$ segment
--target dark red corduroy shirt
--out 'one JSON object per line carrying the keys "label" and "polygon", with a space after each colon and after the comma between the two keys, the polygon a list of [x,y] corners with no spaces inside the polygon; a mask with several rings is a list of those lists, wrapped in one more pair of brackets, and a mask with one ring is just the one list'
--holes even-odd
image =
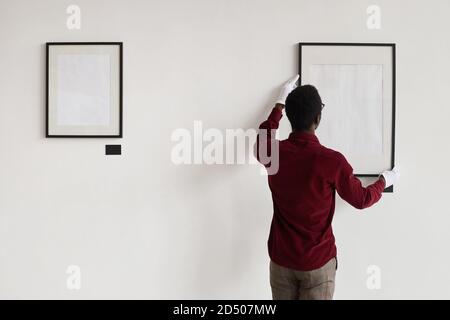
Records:
{"label": "dark red corduroy shirt", "polygon": [[[341,153],[322,146],[314,134],[308,133],[292,132],[288,139],[278,142],[279,156],[279,164],[277,173],[269,173],[268,181],[273,201],[273,216],[268,243],[269,256],[275,263],[288,268],[304,271],[316,269],[321,267],[336,255],[335,240],[332,229],[332,223],[335,207],[335,195],[337,190],[340,197],[356,208],[361,209],[371,206],[379,200],[385,185],[384,180],[380,179],[368,187],[363,187],[359,179],[354,176],[352,167]],[[282,114],[280,108],[274,108],[266,121],[260,125],[259,129],[267,129],[264,134],[261,130],[258,136],[257,143],[267,144],[270,153],[270,144],[275,138],[274,132],[278,127]]]}

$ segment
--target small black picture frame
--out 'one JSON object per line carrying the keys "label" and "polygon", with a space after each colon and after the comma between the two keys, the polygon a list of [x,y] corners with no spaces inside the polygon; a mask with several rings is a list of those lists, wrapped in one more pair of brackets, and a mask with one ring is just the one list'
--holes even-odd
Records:
{"label": "small black picture frame", "polygon": [[[123,138],[123,42],[46,42],[46,97],[45,134],[46,138]],[[84,69],[92,76],[98,69],[110,73],[110,96],[102,92],[104,100],[97,98],[90,106],[95,106],[95,101],[102,101],[99,105],[108,104],[103,101],[109,101],[109,108],[103,107],[103,114],[96,109],[92,120],[87,117],[85,111],[81,110],[81,105],[89,105],[89,104],[78,104],[70,97],[82,97],[79,99],[88,101],[89,95],[83,95],[78,92],[69,92],[61,90],[62,94],[58,96],[58,89],[63,86],[70,87],[70,79],[72,79],[73,70],[81,72],[77,67],[77,63],[82,66],[86,61]],[[99,85],[100,88],[108,88],[105,77],[98,77],[106,82]],[[69,105],[63,113],[56,110],[65,104]],[[61,74],[66,75],[67,81],[61,85],[61,79],[65,79]],[[82,85],[83,76],[78,79],[78,86]],[[88,119],[88,125],[80,121]],[[90,78],[86,74],[85,79],[95,81]],[[87,59],[82,59],[84,54]],[[71,113],[76,116],[71,118]]]}
{"label": "small black picture frame", "polygon": [[[355,47],[386,47],[391,49],[391,53],[392,57],[391,59],[392,69],[392,85],[391,89],[392,95],[392,106],[391,143],[391,147],[390,154],[391,152],[390,163],[391,169],[393,169],[395,165],[395,137],[396,105],[396,43],[345,43],[323,42],[299,42],[299,74],[302,75],[303,68],[302,63],[302,54],[305,47],[312,46],[332,46]],[[357,173],[356,176],[361,177],[378,177],[379,174],[368,173],[368,174],[361,173]],[[384,190],[384,192],[393,192],[393,185]],[[302,81],[302,77],[300,77],[300,81]]]}

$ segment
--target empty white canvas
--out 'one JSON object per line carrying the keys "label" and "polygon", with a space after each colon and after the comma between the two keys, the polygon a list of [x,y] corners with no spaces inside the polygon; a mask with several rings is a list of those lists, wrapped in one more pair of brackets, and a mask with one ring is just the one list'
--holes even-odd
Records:
{"label": "empty white canvas", "polygon": [[318,129],[318,134],[322,143],[328,147],[340,151],[345,154],[371,156],[383,154],[383,65],[376,65],[344,64],[340,65],[328,64],[316,64],[309,67],[310,83],[318,88],[323,102],[326,106],[322,115],[322,122]]}
{"label": "empty white canvas", "polygon": [[59,54],[57,57],[57,83],[58,93],[56,98],[57,106],[57,124],[61,126],[106,126],[110,125],[111,119],[111,77],[110,54]]}

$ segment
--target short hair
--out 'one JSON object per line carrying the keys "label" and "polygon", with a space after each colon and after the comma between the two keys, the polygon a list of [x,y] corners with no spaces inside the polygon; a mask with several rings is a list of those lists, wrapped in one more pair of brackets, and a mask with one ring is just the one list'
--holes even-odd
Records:
{"label": "short hair", "polygon": [[287,97],[285,105],[286,114],[291,124],[292,130],[308,130],[322,110],[323,104],[320,96],[316,88],[311,85],[304,85],[296,88]]}

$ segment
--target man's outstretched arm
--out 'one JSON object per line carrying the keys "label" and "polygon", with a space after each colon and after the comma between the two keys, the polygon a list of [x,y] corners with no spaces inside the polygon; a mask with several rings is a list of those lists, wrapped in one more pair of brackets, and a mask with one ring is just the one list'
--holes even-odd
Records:
{"label": "man's outstretched arm", "polygon": [[[279,122],[282,117],[282,111],[284,107],[286,99],[290,92],[296,88],[299,75],[297,75],[291,79],[284,84],[281,90],[275,106],[272,110],[267,120],[266,120],[260,124],[254,151],[256,156],[257,160],[266,166],[270,164],[265,161],[261,161],[261,156],[267,156],[269,159],[271,155],[271,147],[274,143],[276,132],[279,126]],[[262,147],[266,148],[265,152],[261,152]]]}
{"label": "man's outstretched arm", "polygon": [[[260,124],[256,142],[255,147],[255,155],[258,161],[267,166],[270,164],[262,159],[263,157],[267,157],[267,159],[271,157],[272,148],[271,148],[274,143],[276,132],[279,126],[279,122],[282,117],[282,108],[284,107],[277,104],[272,110],[267,120],[266,120]],[[262,150],[263,147],[266,150]]]}
{"label": "man's outstretched arm", "polygon": [[352,206],[358,209],[363,209],[371,206],[377,202],[380,198],[384,189],[394,184],[397,179],[398,174],[395,170],[383,172],[377,181],[367,187],[363,187],[360,180],[353,174],[353,169],[344,156],[341,156],[339,167],[336,178],[335,183],[336,190],[340,196]]}

